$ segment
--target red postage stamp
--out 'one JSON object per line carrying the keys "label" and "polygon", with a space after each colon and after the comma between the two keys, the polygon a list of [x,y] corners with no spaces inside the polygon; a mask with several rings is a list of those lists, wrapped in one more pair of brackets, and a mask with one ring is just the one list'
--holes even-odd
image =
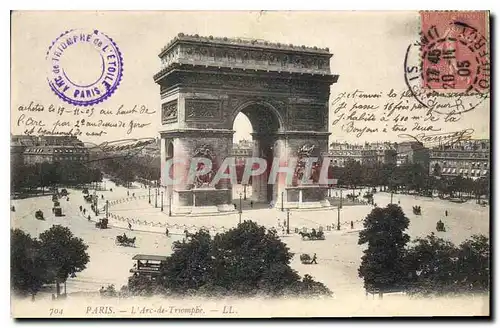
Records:
{"label": "red postage stamp", "polygon": [[421,21],[421,30],[422,88],[427,89],[484,93],[489,91],[490,81],[489,13],[485,11],[420,11]]}

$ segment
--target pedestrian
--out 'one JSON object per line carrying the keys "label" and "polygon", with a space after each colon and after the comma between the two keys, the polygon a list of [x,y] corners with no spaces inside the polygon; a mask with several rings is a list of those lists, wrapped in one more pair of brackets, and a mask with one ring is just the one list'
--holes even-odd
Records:
{"label": "pedestrian", "polygon": [[166,228],[166,236],[169,237],[169,230],[170,229]]}
{"label": "pedestrian", "polygon": [[132,197],[135,197],[135,193],[134,194],[133,192]]}
{"label": "pedestrian", "polygon": [[252,209],[253,207],[253,201],[250,201],[250,205]]}
{"label": "pedestrian", "polygon": [[89,222],[90,220],[91,222],[91,216],[89,214],[87,218]]}
{"label": "pedestrian", "polygon": [[127,196],[129,196],[129,191],[127,191]]}
{"label": "pedestrian", "polygon": [[237,208],[237,206],[234,202],[233,204],[235,211]]}
{"label": "pedestrian", "polygon": [[447,218],[448,214],[448,211],[446,209],[445,211],[445,215]]}
{"label": "pedestrian", "polygon": [[130,222],[128,222],[128,226],[129,230],[132,230],[132,226]]}
{"label": "pedestrian", "polygon": [[314,253],[313,258],[311,262],[311,264],[317,264],[317,258],[316,253]]}
{"label": "pedestrian", "polygon": [[350,221],[351,229],[355,228],[354,227],[354,224],[352,220]]}
{"label": "pedestrian", "polygon": [[79,209],[81,213],[82,211],[82,206],[80,204]]}
{"label": "pedestrian", "polygon": [[84,216],[86,213],[86,209],[84,207],[83,212]]}
{"label": "pedestrian", "polygon": [[101,195],[101,199],[104,199],[104,195]]}
{"label": "pedestrian", "polygon": [[400,200],[398,200],[398,205],[400,205]]}

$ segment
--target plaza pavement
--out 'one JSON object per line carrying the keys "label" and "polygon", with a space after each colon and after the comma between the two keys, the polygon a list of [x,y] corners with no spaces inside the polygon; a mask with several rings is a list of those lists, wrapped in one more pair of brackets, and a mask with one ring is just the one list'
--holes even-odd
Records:
{"label": "plaza pavement", "polygon": [[[106,181],[107,191],[96,191],[99,196],[104,195],[104,202],[100,197],[98,207],[102,209],[105,200],[112,202],[128,198],[128,200],[110,206],[110,213],[114,216],[128,217],[137,221],[132,223],[133,231],[127,231],[128,222],[110,218],[111,229],[96,229],[94,221],[105,216],[104,210],[97,218],[91,212],[92,222],[88,221],[79,211],[80,204],[90,212],[90,204],[85,203],[80,190],[70,190],[69,201],[61,199],[64,217],[54,217],[51,212],[52,205],[51,196],[12,200],[11,204],[16,206],[16,212],[11,212],[11,227],[22,229],[35,236],[48,229],[54,224],[60,224],[69,227],[75,235],[83,239],[89,246],[88,252],[91,259],[86,269],[75,277],[69,279],[67,284],[68,292],[95,292],[102,286],[113,283],[118,288],[126,284],[133,263],[131,259],[136,254],[170,255],[173,241],[182,239],[185,227],[192,232],[200,227],[210,228],[211,233],[221,232],[236,226],[239,220],[238,213],[223,215],[169,217],[167,206],[162,213],[159,208],[154,208],[154,193],[152,204],[148,204],[147,189],[134,186],[127,197],[127,189]],[[320,241],[312,241],[302,240],[298,234],[282,235],[282,229],[277,229],[282,239],[296,256],[292,260],[291,266],[301,274],[310,274],[315,279],[324,283],[337,295],[364,296],[363,281],[358,276],[357,270],[361,259],[363,247],[358,245],[358,232],[362,227],[360,222],[374,207],[367,205],[345,206],[341,211],[341,230],[326,231],[326,227],[337,222],[337,208],[325,210],[297,211],[292,210],[290,216],[291,233],[295,228],[317,228],[322,225],[325,229],[326,240]],[[410,226],[407,232],[412,238],[424,236],[434,231],[437,220],[442,219],[447,228],[446,232],[436,234],[457,244],[477,233],[489,234],[489,207],[482,207],[472,202],[458,204],[436,199],[405,195],[394,195],[393,201],[400,204],[410,220]],[[286,213],[279,210],[262,207],[251,209],[248,200],[244,202],[242,220],[250,219],[267,227],[278,227],[278,220],[282,223],[286,218]],[[115,236],[124,232],[131,237],[136,237],[136,247],[124,247],[115,245]],[[301,253],[317,254],[318,265],[303,265],[298,258]],[[378,192],[375,196],[375,201],[380,207],[390,203],[390,194]],[[34,212],[41,208],[46,217],[46,222],[34,219]],[[422,209],[422,216],[417,216],[412,213],[413,205],[420,205]],[[169,224],[170,237],[165,237],[165,227]],[[350,220],[355,222],[354,230],[350,228]],[[449,210],[449,217],[444,217],[444,210]],[[143,198],[131,198],[132,193]]]}

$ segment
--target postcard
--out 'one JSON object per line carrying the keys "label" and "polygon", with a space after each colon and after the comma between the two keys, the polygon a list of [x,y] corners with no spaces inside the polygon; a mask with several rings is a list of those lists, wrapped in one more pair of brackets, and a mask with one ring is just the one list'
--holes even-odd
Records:
{"label": "postcard", "polygon": [[320,11],[13,11],[11,15],[11,211],[11,316],[17,318],[248,318],[313,317],[490,316],[490,66],[490,30],[489,11]]}

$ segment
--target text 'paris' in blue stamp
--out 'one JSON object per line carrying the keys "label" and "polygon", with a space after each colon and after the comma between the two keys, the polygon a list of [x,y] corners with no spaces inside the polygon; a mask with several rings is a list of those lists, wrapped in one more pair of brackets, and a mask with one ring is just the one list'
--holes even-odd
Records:
{"label": "text 'paris' in blue stamp", "polygon": [[89,106],[102,102],[112,95],[119,85],[123,75],[123,60],[120,50],[112,39],[100,31],[96,30],[92,31],[73,29],[63,33],[54,41],[47,51],[46,60],[49,66],[47,79],[50,87],[57,96],[69,104],[81,106]]}

